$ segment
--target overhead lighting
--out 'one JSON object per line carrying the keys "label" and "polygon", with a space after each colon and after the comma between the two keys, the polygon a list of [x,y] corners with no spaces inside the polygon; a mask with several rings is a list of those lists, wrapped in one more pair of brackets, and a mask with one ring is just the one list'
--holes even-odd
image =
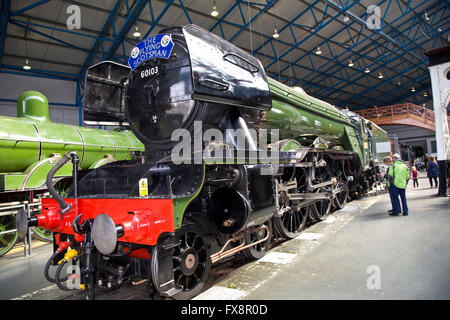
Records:
{"label": "overhead lighting", "polygon": [[347,15],[346,13],[343,20],[344,22],[348,22],[350,20],[348,16]]}
{"label": "overhead lighting", "polygon": [[23,67],[24,70],[30,70],[31,68],[31,66],[29,66],[29,62],[27,57],[26,59],[25,64]]}
{"label": "overhead lighting", "polygon": [[212,10],[213,9],[210,14],[212,15],[210,16],[216,17],[220,14],[219,13],[217,10],[216,5],[214,0],[213,2],[213,6]]}
{"label": "overhead lighting", "polygon": [[276,27],[274,30],[273,38],[277,39],[278,37],[279,39],[279,32],[278,34]]}
{"label": "overhead lighting", "polygon": [[135,33],[134,31],[133,36],[137,38],[141,36],[141,34],[138,30],[138,26],[136,24],[135,29]]}
{"label": "overhead lighting", "polygon": [[378,76],[379,79],[382,79],[383,77],[382,73],[380,72]]}
{"label": "overhead lighting", "polygon": [[411,92],[415,92],[416,91],[414,87],[412,87],[411,90]]}
{"label": "overhead lighting", "polygon": [[424,93],[424,97],[427,97],[427,93],[425,91]]}
{"label": "overhead lighting", "polygon": [[348,66],[350,67],[354,66],[353,62],[351,61],[353,60],[349,60]]}
{"label": "overhead lighting", "polygon": [[427,13],[426,11],[424,15],[426,20],[429,21],[430,19],[427,14]]}
{"label": "overhead lighting", "polygon": [[318,45],[316,52],[314,53],[318,55],[322,54],[322,53],[319,46]]}
{"label": "overhead lighting", "polygon": [[369,68],[367,68],[363,71],[366,73],[370,73],[370,72]]}

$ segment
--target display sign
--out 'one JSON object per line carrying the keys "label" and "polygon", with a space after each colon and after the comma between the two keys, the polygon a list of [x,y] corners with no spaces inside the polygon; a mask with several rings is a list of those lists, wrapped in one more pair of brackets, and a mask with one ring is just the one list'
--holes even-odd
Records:
{"label": "display sign", "polygon": [[377,142],[376,145],[376,149],[377,153],[389,153],[391,150],[391,146],[390,142]]}
{"label": "display sign", "polygon": [[142,41],[136,46],[132,49],[129,58],[128,63],[132,70],[133,70],[141,64],[149,59],[158,58],[168,59],[171,53],[174,46],[171,35],[169,34],[159,34],[148,38]]}

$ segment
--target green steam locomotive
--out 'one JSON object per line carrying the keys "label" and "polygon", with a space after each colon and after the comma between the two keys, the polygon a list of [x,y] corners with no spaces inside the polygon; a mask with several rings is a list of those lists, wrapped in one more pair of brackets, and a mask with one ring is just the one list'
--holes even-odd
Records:
{"label": "green steam locomotive", "polygon": [[[79,178],[74,177],[72,192],[64,197],[49,188],[55,199],[42,199],[45,209],[37,218],[29,219],[23,214],[18,215],[17,228],[24,234],[29,227],[42,227],[55,233],[54,253],[47,264],[45,274],[52,263],[58,267],[55,278],[47,278],[65,290],[69,289],[59,277],[64,264],[75,261],[80,267],[80,285],[89,300],[95,298],[96,288],[117,288],[127,279],[147,279],[149,293],[154,296],[188,299],[199,294],[208,278],[212,264],[241,253],[251,259],[260,259],[268,249],[274,232],[288,240],[297,237],[303,229],[308,218],[317,221],[325,219],[332,210],[343,207],[349,196],[355,197],[368,191],[377,181],[377,160],[386,155],[376,148],[389,142],[386,132],[370,122],[349,111],[344,111],[310,96],[300,89],[291,88],[267,77],[259,60],[225,40],[195,25],[168,28],[138,44],[132,51],[128,67],[115,65],[117,76],[113,84],[98,74],[99,82],[105,86],[95,92],[100,97],[103,91],[114,92],[121,101],[117,106],[92,104],[84,106],[85,119],[96,122],[107,121],[127,122],[136,136],[145,146],[145,154],[139,159],[109,163]],[[70,151],[56,166],[62,166],[71,159],[76,160],[78,155]],[[101,67],[106,70],[113,65],[106,61]]]}

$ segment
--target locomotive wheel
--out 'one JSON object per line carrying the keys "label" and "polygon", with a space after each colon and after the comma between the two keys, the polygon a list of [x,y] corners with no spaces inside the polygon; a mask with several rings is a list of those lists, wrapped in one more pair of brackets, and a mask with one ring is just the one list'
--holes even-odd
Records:
{"label": "locomotive wheel", "polygon": [[[313,205],[312,206],[312,217],[317,221],[322,221],[326,219],[330,213],[331,212],[331,208],[332,200],[330,199],[328,200],[321,200],[315,201]],[[318,193],[321,192],[325,192],[328,190],[324,188],[319,188],[314,191]]]}
{"label": "locomotive wheel", "polygon": [[184,290],[171,297],[178,300],[187,300],[197,295],[203,288],[207,280],[210,273],[211,263],[210,255],[207,241],[201,234],[200,228],[197,224],[187,223],[180,228],[176,234],[176,238],[181,240],[181,244],[173,249],[173,266],[175,286],[182,286]]}
{"label": "locomotive wheel", "polygon": [[336,194],[336,196],[333,202],[334,206],[338,209],[342,209],[346,205],[346,201],[349,195],[349,191],[348,184],[342,180],[340,178],[336,186],[336,188],[344,188],[344,190]]}
{"label": "locomotive wheel", "polygon": [[[312,208],[312,218],[318,221],[322,221],[327,218],[331,211],[331,206],[333,201],[330,199],[326,199],[322,200],[318,200],[313,203]],[[319,167],[315,169],[315,176],[318,183],[327,181],[331,178],[327,167]],[[327,192],[330,189],[327,187],[322,187],[314,190],[315,193]]]}
{"label": "locomotive wheel", "polygon": [[52,232],[41,227],[33,227],[32,230],[33,230],[32,237],[36,239],[37,240],[39,240],[47,242],[52,242],[53,240],[53,234]]}
{"label": "locomotive wheel", "polygon": [[292,209],[285,213],[280,217],[273,217],[273,221],[276,229],[280,234],[283,238],[292,239],[297,237],[305,227],[306,221],[309,215],[310,209],[311,206],[305,206],[295,210]]}
{"label": "locomotive wheel", "polygon": [[[268,250],[271,243],[272,237],[272,223],[269,219],[265,224],[268,228],[269,238],[265,241],[256,245],[243,250],[244,255],[248,258],[252,260],[256,260],[262,258]],[[262,239],[266,237],[266,233],[265,229],[259,228],[252,228],[252,230],[246,231],[244,235],[245,243],[248,244],[255,242]]]}
{"label": "locomotive wheel", "polygon": [[0,256],[2,256],[11,250],[17,241],[19,235],[17,231],[11,231],[16,228],[15,223],[15,216],[11,215],[0,216]]}

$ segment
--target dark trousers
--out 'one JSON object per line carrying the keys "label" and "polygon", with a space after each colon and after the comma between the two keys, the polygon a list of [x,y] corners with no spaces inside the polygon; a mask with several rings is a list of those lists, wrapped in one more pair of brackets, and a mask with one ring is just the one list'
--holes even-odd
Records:
{"label": "dark trousers", "polygon": [[394,197],[394,193],[393,188],[394,188],[392,185],[388,187],[389,195],[391,202],[393,212],[394,211],[393,208],[394,210],[394,205],[393,201]]}
{"label": "dark trousers", "polygon": [[437,177],[429,177],[430,187],[434,187],[433,186],[432,180],[434,179],[435,183],[435,187],[438,187]]}
{"label": "dark trousers", "polygon": [[418,180],[419,179],[415,178],[413,180],[413,187],[417,187],[415,186],[419,187]]}
{"label": "dark trousers", "polygon": [[[392,186],[393,192],[392,202],[393,206],[393,213],[395,214],[399,214],[401,213],[401,209],[403,209],[403,214],[408,214],[408,209],[407,205],[405,189],[397,188],[396,186]],[[399,197],[400,195],[401,203],[401,208],[400,206],[400,202]]]}

